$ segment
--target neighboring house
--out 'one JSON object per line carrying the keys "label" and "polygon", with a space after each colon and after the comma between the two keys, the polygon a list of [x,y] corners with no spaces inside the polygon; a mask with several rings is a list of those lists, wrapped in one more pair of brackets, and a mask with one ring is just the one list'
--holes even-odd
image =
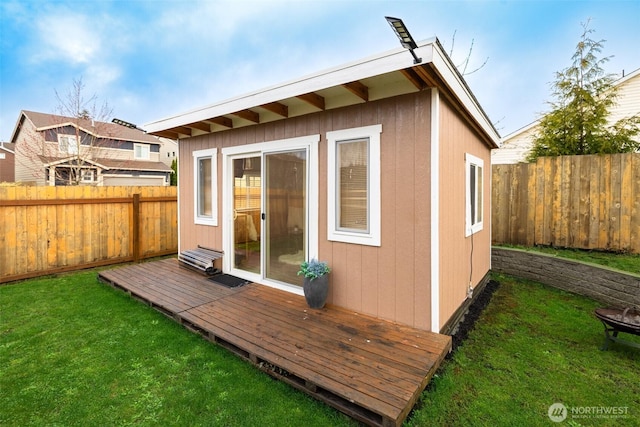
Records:
{"label": "neighboring house", "polygon": [[15,161],[14,156],[14,144],[10,143],[0,142],[0,183],[5,182],[14,182],[15,178],[15,170],[14,165]]}
{"label": "neighboring house", "polygon": [[[536,121],[504,137],[500,148],[492,151],[492,164],[509,164],[525,162],[528,155],[533,146],[533,141],[538,130],[539,121]],[[609,122],[614,123],[618,120],[640,114],[640,68],[613,82],[618,89],[617,103],[610,109]]]}
{"label": "neighboring house", "polygon": [[[177,152],[178,148],[177,141],[167,138],[161,137],[157,139],[160,144],[159,157],[160,161],[170,167],[175,159],[177,159]],[[134,129],[136,129],[144,132],[145,131],[137,127],[137,125],[130,123],[120,119],[114,118],[112,122]]]}
{"label": "neighboring house", "polygon": [[487,280],[490,267],[490,153],[499,140],[499,135],[436,38],[421,43],[415,53],[425,61],[416,65],[408,51],[399,49],[145,125],[150,134],[179,140],[179,248],[184,251],[200,245],[225,251],[221,264],[223,272],[300,295],[302,278],[296,275],[300,262],[314,258],[327,261],[331,267],[329,304],[430,331],[445,331],[474,288]]}
{"label": "neighboring house", "polygon": [[27,111],[21,111],[10,141],[15,144],[15,181],[39,185],[70,185],[74,171],[79,171],[82,185],[112,186],[117,185],[169,186],[171,170],[168,166],[160,161],[160,148],[162,144],[158,139],[134,127],[116,123],[95,122],[87,119],[78,119],[50,114]]}
{"label": "neighboring house", "polygon": [[177,160],[178,154],[178,144],[176,140],[167,138],[160,137],[159,139],[162,143],[160,150],[160,160],[168,166],[171,167],[172,161]]}

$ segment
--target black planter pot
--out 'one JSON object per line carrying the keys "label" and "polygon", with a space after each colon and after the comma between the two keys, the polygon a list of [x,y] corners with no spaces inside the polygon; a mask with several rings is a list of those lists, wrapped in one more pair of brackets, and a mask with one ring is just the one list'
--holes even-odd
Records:
{"label": "black planter pot", "polygon": [[327,274],[326,274],[315,279],[311,279],[306,277],[304,278],[303,287],[305,298],[307,303],[310,308],[319,309],[325,305],[328,294],[329,283]]}

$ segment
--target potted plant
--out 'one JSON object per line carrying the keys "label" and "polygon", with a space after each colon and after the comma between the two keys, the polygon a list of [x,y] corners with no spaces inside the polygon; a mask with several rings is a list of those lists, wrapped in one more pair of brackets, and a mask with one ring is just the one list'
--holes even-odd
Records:
{"label": "potted plant", "polygon": [[331,271],[326,262],[311,259],[310,261],[306,261],[301,264],[297,275],[304,275],[303,287],[305,298],[309,307],[318,309],[324,306],[327,298],[329,285],[328,280],[328,273]]}

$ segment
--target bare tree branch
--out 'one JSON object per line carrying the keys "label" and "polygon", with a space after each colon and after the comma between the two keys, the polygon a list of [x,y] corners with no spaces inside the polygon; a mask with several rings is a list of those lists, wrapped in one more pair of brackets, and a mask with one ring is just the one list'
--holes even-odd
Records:
{"label": "bare tree branch", "polygon": [[[474,45],[476,40],[472,38],[470,47],[468,52],[464,60],[460,64],[456,65],[456,67],[460,73],[464,76],[470,75],[480,70],[488,63],[489,57],[486,57],[482,64],[476,68],[471,71],[467,71],[473,52]],[[452,37],[451,44],[449,51],[449,57],[452,58],[454,53],[455,41],[457,30],[454,30]]]}

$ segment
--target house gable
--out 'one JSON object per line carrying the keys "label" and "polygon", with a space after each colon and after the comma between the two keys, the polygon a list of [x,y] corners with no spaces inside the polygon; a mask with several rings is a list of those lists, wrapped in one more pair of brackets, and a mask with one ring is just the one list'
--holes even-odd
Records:
{"label": "house gable", "polygon": [[[93,122],[81,119],[77,120],[66,117],[28,111],[22,111],[15,127],[12,137],[16,147],[16,180],[41,185],[48,183],[52,186],[56,168],[66,178],[71,168],[81,168],[95,175],[95,179],[88,180],[84,183],[95,185],[107,185],[108,181],[101,178],[103,174],[119,175],[118,185],[169,185],[170,167],[160,162],[159,156],[161,143],[157,137],[148,135],[140,130],[113,123]],[[76,156],[75,150],[61,151],[69,142],[60,139],[67,136],[79,140],[80,162],[71,160],[69,156]],[[132,177],[131,183],[127,184],[125,176]],[[146,181],[134,177],[149,176]],[[146,154],[141,157],[136,156],[138,152]],[[65,180],[56,179],[58,185]]]}

